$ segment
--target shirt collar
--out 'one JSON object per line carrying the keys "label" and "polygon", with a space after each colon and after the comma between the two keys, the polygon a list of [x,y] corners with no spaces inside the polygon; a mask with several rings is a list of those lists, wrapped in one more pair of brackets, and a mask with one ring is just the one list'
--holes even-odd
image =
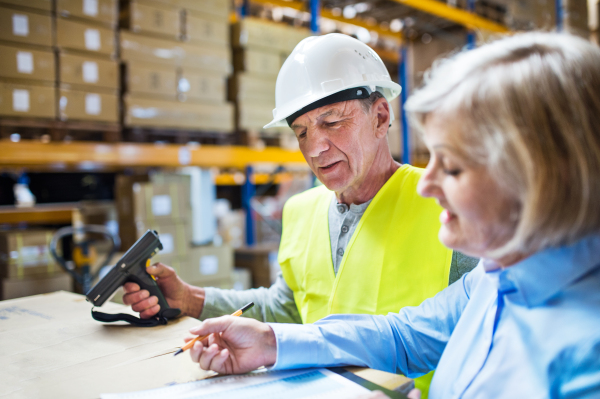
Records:
{"label": "shirt collar", "polygon": [[513,285],[517,291],[510,296],[519,296],[524,300],[528,307],[532,307],[540,305],[591,271],[600,266],[600,235],[591,235],[570,245],[554,248],[550,248],[539,252],[502,271],[499,277],[501,285],[509,286]]}

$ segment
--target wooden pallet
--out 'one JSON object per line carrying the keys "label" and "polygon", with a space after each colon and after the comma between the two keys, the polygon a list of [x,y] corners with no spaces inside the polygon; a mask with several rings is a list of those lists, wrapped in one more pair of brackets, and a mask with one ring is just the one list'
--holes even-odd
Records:
{"label": "wooden pallet", "polygon": [[0,139],[18,140],[13,134],[18,134],[18,139],[29,139],[40,140],[45,142],[54,141],[90,141],[117,142],[121,141],[121,125],[117,123],[110,123],[83,121],[64,121],[37,119],[14,119],[4,118],[0,120]]}

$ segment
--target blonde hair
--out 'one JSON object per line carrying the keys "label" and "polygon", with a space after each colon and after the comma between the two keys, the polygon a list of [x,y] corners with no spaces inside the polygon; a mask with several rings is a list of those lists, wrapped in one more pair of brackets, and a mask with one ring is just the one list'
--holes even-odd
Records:
{"label": "blonde hair", "polygon": [[406,107],[412,125],[422,131],[426,116],[435,114],[459,128],[453,140],[467,160],[485,166],[498,185],[519,202],[515,234],[505,245],[493,251],[493,257],[517,252],[530,253],[549,247],[570,244],[587,235],[600,232],[600,49],[579,37],[555,33],[525,33],[502,39],[474,50],[460,53],[449,59],[438,62],[425,77],[425,85],[408,99]]}

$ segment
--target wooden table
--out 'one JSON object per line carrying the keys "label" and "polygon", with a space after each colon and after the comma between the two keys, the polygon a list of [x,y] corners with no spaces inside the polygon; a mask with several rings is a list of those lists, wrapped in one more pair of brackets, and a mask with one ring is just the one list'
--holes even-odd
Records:
{"label": "wooden table", "polygon": [[[129,325],[105,325],[93,320],[90,313],[91,305],[80,295],[61,291],[54,293],[0,302],[0,395],[1,399],[32,398],[98,398],[101,393],[137,391],[206,378],[215,374],[201,370],[187,355],[174,357],[170,355],[181,345],[189,328],[199,323],[197,319],[183,317],[164,326],[149,328],[134,327]],[[402,376],[366,369],[352,369],[359,376],[392,390],[405,388],[412,381]],[[130,312],[129,307],[110,302],[103,306],[102,310],[109,313]]]}

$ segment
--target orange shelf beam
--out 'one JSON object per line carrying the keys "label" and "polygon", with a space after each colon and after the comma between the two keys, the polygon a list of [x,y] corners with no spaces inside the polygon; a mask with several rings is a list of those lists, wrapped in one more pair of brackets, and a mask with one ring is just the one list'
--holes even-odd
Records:
{"label": "orange shelf beam", "polygon": [[167,144],[144,144],[122,143],[112,144],[85,142],[59,142],[43,143],[35,141],[23,141],[15,143],[3,141],[0,145],[0,167],[41,166],[60,169],[66,167],[73,167],[85,169],[101,168],[140,167],[174,167],[189,166],[234,168],[241,169],[250,164],[261,163],[286,164],[306,164],[300,151],[291,151],[274,147],[269,147],[259,150],[241,146],[226,146],[204,145],[195,146]]}

